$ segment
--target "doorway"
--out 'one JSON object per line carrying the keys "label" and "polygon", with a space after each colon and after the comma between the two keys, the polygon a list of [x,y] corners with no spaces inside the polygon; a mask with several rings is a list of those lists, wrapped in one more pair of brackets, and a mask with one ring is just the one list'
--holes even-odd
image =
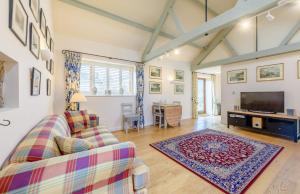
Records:
{"label": "doorway", "polygon": [[198,78],[198,114],[206,114],[206,79],[202,78]]}

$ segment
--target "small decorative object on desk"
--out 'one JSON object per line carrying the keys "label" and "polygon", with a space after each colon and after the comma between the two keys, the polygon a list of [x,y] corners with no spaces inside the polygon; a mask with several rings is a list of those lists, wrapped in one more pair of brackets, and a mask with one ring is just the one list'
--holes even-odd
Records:
{"label": "small decorative object on desk", "polygon": [[295,114],[295,109],[287,109],[287,114],[290,116],[294,116]]}
{"label": "small decorative object on desk", "polygon": [[235,104],[234,109],[236,111],[240,110],[240,108],[237,104],[236,106]]}

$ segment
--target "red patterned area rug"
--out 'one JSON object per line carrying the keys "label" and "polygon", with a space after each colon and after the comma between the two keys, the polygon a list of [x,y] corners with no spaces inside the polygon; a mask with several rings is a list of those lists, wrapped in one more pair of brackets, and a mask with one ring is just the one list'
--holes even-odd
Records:
{"label": "red patterned area rug", "polygon": [[234,135],[209,129],[207,129],[176,137],[166,140],[151,144],[151,146],[169,157],[223,191],[232,194],[237,194],[244,193],[253,182],[281,151],[284,147],[265,143]]}

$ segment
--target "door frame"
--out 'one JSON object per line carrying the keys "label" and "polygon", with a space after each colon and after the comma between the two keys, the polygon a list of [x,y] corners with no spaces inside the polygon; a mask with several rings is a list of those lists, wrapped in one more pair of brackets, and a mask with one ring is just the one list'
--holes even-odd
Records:
{"label": "door frame", "polygon": [[[199,80],[203,80],[203,92],[204,100],[203,104],[204,106],[204,110],[202,112],[198,111],[198,114],[206,114],[206,79],[204,78],[198,78],[198,82]],[[198,93],[199,91],[197,90]],[[199,97],[199,93],[198,94]]]}

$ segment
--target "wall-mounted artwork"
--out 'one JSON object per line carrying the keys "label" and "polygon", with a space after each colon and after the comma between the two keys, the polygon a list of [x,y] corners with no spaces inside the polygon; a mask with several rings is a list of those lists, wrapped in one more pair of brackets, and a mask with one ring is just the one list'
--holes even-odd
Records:
{"label": "wall-mounted artwork", "polygon": [[41,79],[41,72],[35,68],[34,67],[32,71],[31,82],[31,94],[32,96],[36,96],[40,95],[40,91]]}
{"label": "wall-mounted artwork", "polygon": [[297,70],[298,74],[298,79],[300,79],[300,59],[298,62],[298,72]]}
{"label": "wall-mounted artwork", "polygon": [[50,63],[50,72],[53,76],[54,72],[54,62],[51,58]]}
{"label": "wall-mounted artwork", "polygon": [[40,10],[40,29],[44,37],[46,37],[46,18],[42,8]]}
{"label": "wall-mounted artwork", "polygon": [[161,67],[155,66],[149,66],[149,75],[151,79],[162,79],[162,72]]}
{"label": "wall-mounted artwork", "polygon": [[241,69],[239,70],[228,71],[227,74],[227,80],[228,84],[229,84],[246,83],[247,81],[247,70],[245,69]]}
{"label": "wall-mounted artwork", "polygon": [[37,23],[38,21],[39,23],[39,16],[40,4],[40,0],[30,0],[29,3],[30,8],[34,17]]}
{"label": "wall-mounted artwork", "polygon": [[33,55],[38,59],[39,59],[40,47],[40,38],[38,32],[34,26],[33,23],[31,23],[30,28],[30,50]]}
{"label": "wall-mounted artwork", "polygon": [[174,94],[178,95],[183,94],[184,94],[184,84],[175,84],[174,87]]}
{"label": "wall-mounted artwork", "polygon": [[4,105],[4,73],[5,75],[4,62],[2,61],[0,61],[0,107],[3,107]]}
{"label": "wall-mounted artwork", "polygon": [[51,96],[51,80],[49,79],[47,79],[46,84],[47,92],[47,96]]}
{"label": "wall-mounted artwork", "polygon": [[257,80],[258,82],[265,81],[271,81],[280,80],[284,80],[284,64],[274,64],[276,65],[271,65],[261,66],[257,67]]}
{"label": "wall-mounted artwork", "polygon": [[50,51],[53,52],[54,52],[54,42],[52,38],[51,37],[50,44]]}
{"label": "wall-mounted artwork", "polygon": [[182,70],[175,70],[175,81],[179,81],[183,82],[184,80],[184,71]]}
{"label": "wall-mounted artwork", "polygon": [[51,45],[51,35],[49,27],[47,25],[46,30],[46,42],[49,49],[50,49]]}
{"label": "wall-mounted artwork", "polygon": [[162,83],[160,82],[149,82],[149,93],[152,94],[161,94],[162,92]]}
{"label": "wall-mounted artwork", "polygon": [[9,27],[11,30],[15,35],[22,43],[25,47],[27,45],[28,21],[28,16],[25,10],[23,5],[20,0],[10,0],[9,3],[9,10],[10,8],[9,15]]}

